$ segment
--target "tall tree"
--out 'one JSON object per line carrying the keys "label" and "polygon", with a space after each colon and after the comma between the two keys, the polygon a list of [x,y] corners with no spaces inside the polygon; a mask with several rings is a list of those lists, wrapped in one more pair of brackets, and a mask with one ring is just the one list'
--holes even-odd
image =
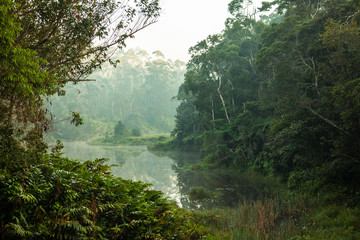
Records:
{"label": "tall tree", "polygon": [[133,1],[135,2],[109,0],[99,1],[95,0],[73,1],[54,1],[38,0],[34,1],[14,0],[1,1],[1,57],[2,61],[0,66],[1,88],[1,109],[8,124],[16,123],[17,128],[28,123],[35,123],[35,128],[40,131],[47,128],[45,117],[45,111],[42,107],[44,97],[59,91],[66,81],[80,81],[103,63],[110,59],[112,53],[116,48],[123,47],[127,39],[143,28],[155,22],[159,14],[158,0]]}
{"label": "tall tree", "polygon": [[[193,56],[188,64],[183,89],[187,95],[179,94],[178,98],[182,100],[177,116],[177,126],[173,133],[180,139],[184,140],[197,139],[202,143],[202,149],[207,155],[208,160],[223,164],[234,164],[240,166],[244,169],[255,162],[254,152],[260,152],[264,141],[263,131],[268,127],[271,119],[267,114],[273,114],[258,103],[261,99],[260,88],[261,79],[257,69],[255,58],[260,46],[260,35],[266,25],[261,22],[257,22],[251,15],[245,14],[241,9],[244,5],[242,1],[233,1],[228,5],[233,17],[227,20],[225,31],[221,34],[211,36],[189,49]],[[191,119],[197,118],[189,122],[184,121],[184,115]],[[198,130],[191,132],[191,125]]]}
{"label": "tall tree", "polygon": [[319,187],[324,181],[333,183],[342,186],[347,185],[349,191],[357,191],[358,187],[352,183],[358,181],[359,172],[360,168],[358,164],[359,156],[358,145],[359,133],[358,112],[355,95],[358,88],[359,68],[359,53],[357,47],[359,43],[359,4],[355,1],[278,1],[278,10],[284,12],[284,21],[271,25],[263,35],[263,45],[258,58],[259,66],[262,72],[269,80],[269,87],[273,89],[277,105],[276,122],[272,127],[272,136],[269,140],[269,146],[275,170],[296,185],[298,180],[307,181],[317,181]]}

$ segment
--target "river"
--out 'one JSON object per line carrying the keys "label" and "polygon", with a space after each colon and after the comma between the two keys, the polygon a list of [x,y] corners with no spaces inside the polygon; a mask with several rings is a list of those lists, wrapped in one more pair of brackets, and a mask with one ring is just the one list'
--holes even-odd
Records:
{"label": "river", "polygon": [[136,181],[141,181],[152,184],[152,188],[163,192],[165,196],[177,202],[181,206],[181,198],[184,197],[180,193],[178,180],[176,171],[175,170],[177,165],[174,160],[167,156],[158,156],[148,151],[146,146],[98,146],[90,145],[85,142],[64,142],[64,156],[82,161],[89,160],[93,160],[99,158],[109,158],[109,165],[114,164],[119,165],[112,168],[112,172],[115,176]]}
{"label": "river", "polygon": [[256,175],[249,175],[240,173],[235,170],[219,169],[202,169],[198,167],[188,167],[200,161],[199,154],[191,152],[178,152],[156,153],[149,152],[145,146],[109,146],[89,145],[85,142],[64,142],[64,156],[82,161],[89,160],[93,160],[97,158],[109,158],[109,164],[116,164],[117,166],[112,168],[112,172],[115,176],[136,181],[140,181],[152,184],[152,189],[162,191],[165,196],[177,202],[180,207],[191,209],[208,209],[220,207],[229,207],[237,205],[240,201],[261,199],[265,196],[271,194],[269,186],[273,184],[266,179],[265,180]]}

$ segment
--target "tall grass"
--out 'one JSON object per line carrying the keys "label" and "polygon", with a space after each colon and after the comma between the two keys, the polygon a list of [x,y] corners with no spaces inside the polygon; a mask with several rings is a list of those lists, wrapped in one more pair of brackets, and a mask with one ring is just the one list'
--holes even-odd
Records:
{"label": "tall grass", "polygon": [[212,224],[207,225],[214,231],[228,232],[233,239],[249,240],[288,239],[294,232],[301,213],[305,207],[304,201],[300,198],[293,198],[285,201],[278,199],[269,199],[260,201],[250,202],[245,201],[234,208],[218,209],[213,214]]}

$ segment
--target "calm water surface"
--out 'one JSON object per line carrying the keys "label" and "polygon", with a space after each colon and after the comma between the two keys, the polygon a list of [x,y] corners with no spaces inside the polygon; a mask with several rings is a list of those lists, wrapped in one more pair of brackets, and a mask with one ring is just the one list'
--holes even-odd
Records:
{"label": "calm water surface", "polygon": [[152,188],[163,192],[165,196],[177,202],[179,206],[189,209],[210,209],[223,206],[228,207],[236,206],[239,202],[253,200],[258,200],[269,194],[269,184],[255,176],[248,176],[235,171],[221,169],[195,170],[188,166],[200,161],[200,155],[193,152],[169,152],[156,154],[149,152],[145,146],[101,146],[89,145],[84,142],[64,142],[64,155],[70,158],[82,161],[100,158],[106,158],[110,159],[109,164],[115,164],[119,166],[113,167],[112,171],[115,176],[136,181],[141,181],[153,184]]}
{"label": "calm water surface", "polygon": [[106,158],[110,159],[109,164],[117,164],[119,167],[112,167],[112,171],[115,176],[136,181],[141,181],[153,184],[153,189],[161,191],[168,197],[176,201],[181,207],[181,196],[179,188],[177,173],[175,172],[176,164],[173,159],[166,156],[160,157],[148,151],[145,146],[99,146],[89,145],[84,142],[64,142],[64,156],[82,161],[89,160],[93,160],[97,158]]}

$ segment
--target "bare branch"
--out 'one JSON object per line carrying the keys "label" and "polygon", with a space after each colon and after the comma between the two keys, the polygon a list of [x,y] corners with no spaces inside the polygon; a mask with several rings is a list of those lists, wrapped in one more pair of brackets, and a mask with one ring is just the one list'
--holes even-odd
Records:
{"label": "bare branch", "polygon": [[92,81],[96,81],[96,79],[59,79],[57,80],[59,83],[66,82],[85,82]]}
{"label": "bare branch", "polygon": [[303,106],[307,109],[312,113],[320,118],[332,126],[342,131],[344,130],[342,129],[332,121],[329,119],[323,116],[317,112],[313,109],[312,110],[311,106]]}

